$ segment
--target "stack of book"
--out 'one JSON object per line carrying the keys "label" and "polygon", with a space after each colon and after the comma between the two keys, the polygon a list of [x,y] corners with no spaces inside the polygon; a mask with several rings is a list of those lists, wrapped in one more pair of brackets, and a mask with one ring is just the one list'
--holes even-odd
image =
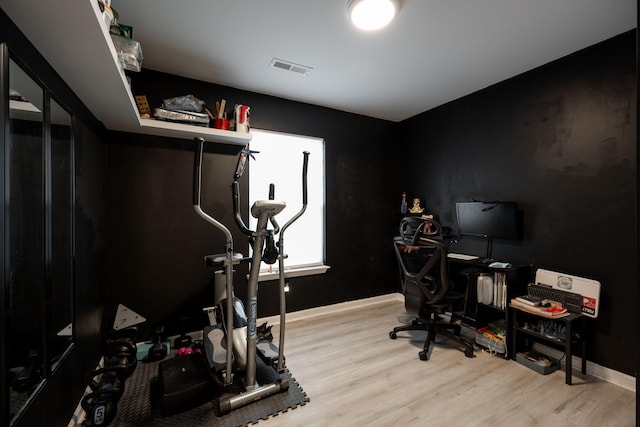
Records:
{"label": "stack of book", "polygon": [[523,295],[512,299],[510,306],[535,314],[546,317],[562,317],[569,314],[566,308],[557,302],[542,299],[538,297],[530,295]]}

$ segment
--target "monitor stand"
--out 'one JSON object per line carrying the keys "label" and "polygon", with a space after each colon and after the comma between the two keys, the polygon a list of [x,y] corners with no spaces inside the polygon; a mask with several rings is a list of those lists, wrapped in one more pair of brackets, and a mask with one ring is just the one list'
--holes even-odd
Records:
{"label": "monitor stand", "polygon": [[491,256],[492,255],[493,237],[491,236],[487,236],[487,240],[486,257],[481,262],[484,264],[489,264],[494,261]]}

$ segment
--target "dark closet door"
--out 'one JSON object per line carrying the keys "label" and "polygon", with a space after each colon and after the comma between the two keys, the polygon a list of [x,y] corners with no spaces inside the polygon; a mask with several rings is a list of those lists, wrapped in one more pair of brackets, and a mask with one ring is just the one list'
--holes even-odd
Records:
{"label": "dark closet door", "polygon": [[9,137],[5,144],[6,161],[5,166],[8,170],[8,197],[5,195],[8,228],[8,247],[5,253],[7,269],[6,285],[8,289],[8,312],[6,357],[12,378],[10,382],[10,409],[12,417],[16,415],[44,378],[43,360],[44,355],[45,273],[45,227],[44,90],[19,66],[11,59],[9,65]]}
{"label": "dark closet door", "polygon": [[[3,166],[2,183],[4,224],[3,233],[4,245],[2,303],[0,307],[3,335],[2,366],[7,375],[3,379],[3,421],[16,421],[23,410],[51,376],[72,347],[74,335],[74,191],[74,168],[72,116],[52,95],[48,89],[32,75],[16,60],[8,58],[8,66],[3,67],[2,101],[4,105],[2,142]],[[3,53],[5,63],[8,50],[4,46]]]}

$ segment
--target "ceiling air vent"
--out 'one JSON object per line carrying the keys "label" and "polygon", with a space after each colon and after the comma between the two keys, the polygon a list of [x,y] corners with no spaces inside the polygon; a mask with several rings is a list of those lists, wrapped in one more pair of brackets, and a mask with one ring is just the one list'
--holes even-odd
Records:
{"label": "ceiling air vent", "polygon": [[277,68],[294,72],[300,74],[305,75],[309,75],[313,68],[283,60],[279,59],[273,58],[270,63],[271,67]]}

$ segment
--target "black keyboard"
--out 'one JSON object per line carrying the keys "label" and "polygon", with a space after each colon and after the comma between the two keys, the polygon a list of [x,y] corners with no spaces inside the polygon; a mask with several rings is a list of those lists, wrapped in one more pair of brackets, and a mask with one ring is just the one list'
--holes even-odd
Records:
{"label": "black keyboard", "polygon": [[552,288],[546,285],[529,283],[528,288],[528,294],[537,297],[557,302],[566,307],[569,312],[578,313],[582,313],[582,295],[575,293]]}

